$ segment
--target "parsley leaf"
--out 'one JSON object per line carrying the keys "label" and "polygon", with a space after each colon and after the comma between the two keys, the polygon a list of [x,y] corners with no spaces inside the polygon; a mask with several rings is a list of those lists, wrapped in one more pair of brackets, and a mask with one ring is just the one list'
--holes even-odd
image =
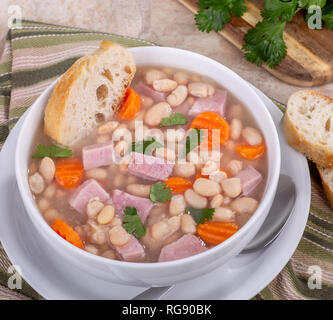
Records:
{"label": "parsley leaf", "polygon": [[172,196],[171,189],[167,187],[166,183],[162,182],[158,182],[151,185],[150,194],[150,200],[153,202],[163,202],[163,203],[171,199]]}
{"label": "parsley leaf", "polygon": [[245,54],[246,58],[251,62],[255,63],[260,66],[264,61],[271,68],[277,66],[286,55],[287,51],[286,45],[283,39],[283,33],[285,26],[286,22],[270,22],[264,20],[263,22],[259,22],[253,29],[250,29],[244,38],[245,43],[242,49],[246,52]]}
{"label": "parsley leaf", "polygon": [[331,1],[326,4],[327,5],[323,8],[322,13],[322,20],[324,21],[325,25],[328,29],[333,29],[333,2]]}
{"label": "parsley leaf", "polygon": [[213,30],[217,32],[224,28],[225,24],[226,24],[230,21],[232,14],[237,17],[241,17],[246,10],[246,6],[244,4],[244,0],[199,0],[198,5],[200,9],[195,16],[196,25],[200,31],[204,31],[209,32]]}
{"label": "parsley leaf", "polygon": [[131,234],[133,234],[138,238],[143,237],[146,233],[146,229],[140,218],[137,213],[137,209],[134,207],[126,207],[124,211],[125,216],[123,220],[123,226],[126,231]]}
{"label": "parsley leaf", "polygon": [[40,143],[37,147],[36,151],[32,158],[41,158],[48,157],[52,158],[63,157],[71,157],[72,155],[72,150],[71,150],[66,147],[60,146],[53,144],[49,146],[46,146]]}
{"label": "parsley leaf", "polygon": [[292,20],[295,14],[298,7],[298,0],[290,0],[289,2],[285,2],[280,0],[266,0],[264,5],[264,9],[262,13],[263,18],[268,21],[272,21],[275,22],[280,21],[284,22],[286,21],[288,22]]}
{"label": "parsley leaf", "polygon": [[193,208],[186,208],[186,209],[193,218],[197,224],[197,225],[205,223],[207,221],[212,219],[215,211],[215,209],[213,208],[195,209]]}
{"label": "parsley leaf", "polygon": [[183,115],[179,113],[175,113],[177,114],[171,114],[169,118],[162,118],[160,126],[162,127],[169,126],[183,125],[187,123],[187,118]]}
{"label": "parsley leaf", "polygon": [[186,139],[186,155],[192,150],[196,148],[201,142],[204,135],[204,131],[197,128],[194,128],[194,129],[190,131]]}
{"label": "parsley leaf", "polygon": [[311,6],[318,6],[322,8],[325,6],[326,2],[326,0],[298,0],[298,5],[300,8],[304,8],[307,9]]}
{"label": "parsley leaf", "polygon": [[135,152],[142,153],[150,156],[155,149],[163,147],[163,145],[157,141],[156,140],[155,138],[149,137],[148,136],[147,140],[142,141],[138,142],[132,142],[132,151]]}

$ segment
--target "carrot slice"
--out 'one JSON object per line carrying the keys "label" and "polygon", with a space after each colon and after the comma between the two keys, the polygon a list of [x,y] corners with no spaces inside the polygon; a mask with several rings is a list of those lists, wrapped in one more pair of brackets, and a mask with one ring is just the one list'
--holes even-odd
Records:
{"label": "carrot slice", "polygon": [[186,179],[179,177],[170,177],[172,178],[168,178],[165,182],[168,188],[170,188],[173,193],[182,193],[186,191],[188,189],[192,187],[192,182]]}
{"label": "carrot slice", "polygon": [[56,219],[52,224],[51,227],[54,231],[67,241],[79,248],[83,248],[83,243],[78,233],[70,226],[67,223],[60,219]]}
{"label": "carrot slice", "polygon": [[81,160],[77,159],[69,158],[68,159],[64,159],[57,162],[56,167],[55,177],[58,184],[60,186],[65,189],[71,189],[77,187],[81,181],[83,177],[83,166]]}
{"label": "carrot slice", "polygon": [[[228,140],[229,136],[229,127],[227,122],[223,118],[223,117],[216,113],[212,112],[203,112],[193,119],[192,123],[190,127],[192,129],[196,128],[200,129],[204,129],[208,130],[208,136],[203,139],[202,145],[207,144],[209,149],[219,147],[215,144],[219,140],[221,146]],[[215,130],[218,129],[219,131]]]}
{"label": "carrot slice", "polygon": [[262,144],[257,146],[243,145],[238,145],[236,146],[236,150],[240,157],[250,160],[255,160],[259,158],[264,154],[265,150],[265,146],[266,145]]}
{"label": "carrot slice", "polygon": [[207,221],[203,224],[199,224],[197,228],[197,232],[199,236],[200,236],[202,240],[209,244],[216,245],[221,243],[233,235],[238,230],[238,226],[236,224],[227,222],[219,222]]}
{"label": "carrot slice", "polygon": [[121,108],[118,113],[118,117],[121,119],[126,120],[131,120],[135,118],[137,114],[140,110],[141,103],[141,99],[139,95],[132,89],[128,88],[125,95],[125,99],[123,104]]}

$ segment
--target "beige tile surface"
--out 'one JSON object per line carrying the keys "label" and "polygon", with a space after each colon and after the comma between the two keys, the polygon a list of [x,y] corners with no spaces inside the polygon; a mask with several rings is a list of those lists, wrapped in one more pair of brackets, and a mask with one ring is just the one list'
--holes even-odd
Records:
{"label": "beige tile surface", "polygon": [[[175,0],[63,0],[0,0],[0,37],[6,36],[8,20],[11,14],[7,11],[11,5],[21,6],[23,18],[39,21],[80,27],[114,33],[128,36],[142,38],[146,40],[155,42],[161,45],[177,47],[197,52],[203,54],[219,61],[227,66],[270,96],[282,102],[286,102],[290,94],[300,88],[283,83],[276,79],[267,72],[245,60],[242,53],[220,36],[214,33],[208,34],[200,32],[196,29],[192,14],[184,7]],[[333,96],[333,83],[315,89],[323,93]]]}

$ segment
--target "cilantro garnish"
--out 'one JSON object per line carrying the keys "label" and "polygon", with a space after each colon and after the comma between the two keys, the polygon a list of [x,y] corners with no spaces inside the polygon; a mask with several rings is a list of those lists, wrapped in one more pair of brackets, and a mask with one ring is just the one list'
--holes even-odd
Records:
{"label": "cilantro garnish", "polygon": [[152,153],[155,149],[163,147],[163,145],[157,141],[156,140],[155,138],[149,137],[148,136],[147,140],[142,141],[138,142],[133,142],[132,145],[132,151],[149,155],[153,154]]}
{"label": "cilantro garnish", "polygon": [[126,231],[131,234],[133,234],[138,238],[143,237],[146,233],[146,229],[140,218],[137,213],[137,209],[134,207],[126,207],[124,211],[125,216],[123,220],[123,226]]}
{"label": "cilantro garnish", "polygon": [[72,150],[71,150],[66,147],[64,147],[53,144],[49,146],[46,146],[40,143],[37,147],[36,151],[32,158],[41,158],[48,157],[52,158],[63,157],[71,157],[72,155]]}
{"label": "cilantro garnish", "polygon": [[[245,36],[243,49],[245,52],[245,56],[249,61],[260,65],[265,63],[271,68],[277,67],[287,54],[287,48],[283,38],[283,32],[287,22],[291,21],[298,11],[303,10],[307,10],[306,21],[313,15],[317,15],[317,10],[313,11],[314,6],[322,10],[322,14],[321,18],[327,28],[333,29],[333,1],[323,0],[265,0],[262,12],[263,20],[257,23],[255,27],[251,28]],[[232,16],[241,17],[247,9],[244,4],[244,0],[199,0],[199,10],[195,17],[196,24],[199,30],[209,32],[213,30],[217,32],[223,29],[230,20]]]}
{"label": "cilantro garnish", "polygon": [[166,183],[162,182],[158,182],[151,185],[150,194],[150,200],[153,202],[165,202],[171,199],[172,196],[171,189],[167,187]]}
{"label": "cilantro garnish", "polygon": [[183,115],[179,113],[175,113],[177,114],[171,114],[169,118],[162,118],[160,126],[162,127],[169,126],[183,125],[187,123],[187,118]]}
{"label": "cilantro garnish", "polygon": [[204,131],[197,128],[194,128],[194,129],[190,131],[186,139],[186,155],[192,150],[196,148],[201,142],[204,135]]}
{"label": "cilantro garnish", "polygon": [[186,209],[193,218],[197,224],[197,225],[202,224],[203,224],[207,221],[212,219],[215,211],[215,209],[213,208],[196,209],[192,208],[186,208]]}

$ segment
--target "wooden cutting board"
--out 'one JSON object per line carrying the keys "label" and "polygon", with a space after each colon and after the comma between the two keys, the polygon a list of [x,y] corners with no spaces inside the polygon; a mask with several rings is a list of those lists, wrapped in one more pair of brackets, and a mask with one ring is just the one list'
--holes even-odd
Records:
{"label": "wooden cutting board", "polygon": [[[308,87],[316,86],[332,82],[333,80],[333,30],[329,30],[325,28],[321,30],[310,30],[306,24],[302,11],[295,16],[292,22],[287,24],[284,34],[284,38],[287,45],[288,51],[286,58],[276,67],[272,69],[265,65],[262,66],[269,72],[279,79],[293,85]],[[257,22],[261,20],[260,9],[260,5],[263,1],[245,0],[245,3],[248,9],[246,13],[240,18],[233,17],[228,25],[219,33],[238,48],[241,49],[243,45],[243,37],[251,27],[255,26]],[[194,13],[198,11],[197,0],[177,0]]]}

